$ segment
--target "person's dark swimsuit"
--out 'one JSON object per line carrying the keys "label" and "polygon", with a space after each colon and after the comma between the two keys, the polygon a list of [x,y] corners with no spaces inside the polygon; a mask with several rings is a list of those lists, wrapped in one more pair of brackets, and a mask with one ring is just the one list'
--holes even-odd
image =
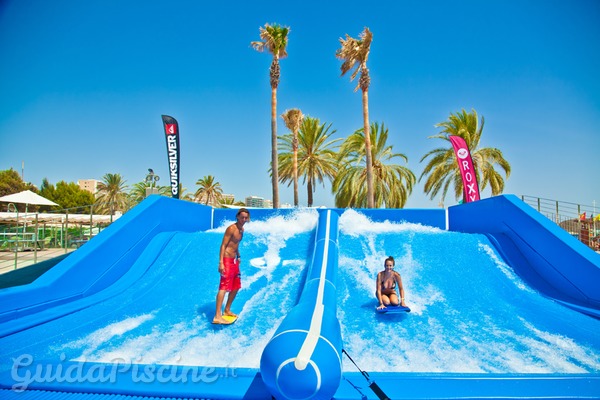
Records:
{"label": "person's dark swimsuit", "polygon": [[[391,296],[389,295],[396,294],[396,281],[394,278],[393,283],[393,284],[391,288],[386,288],[384,287],[385,281],[382,280],[381,285],[381,291],[382,295]],[[393,291],[393,292],[388,294],[384,293],[384,291]],[[377,291],[375,294],[377,298]],[[395,276],[394,277],[395,279]]]}

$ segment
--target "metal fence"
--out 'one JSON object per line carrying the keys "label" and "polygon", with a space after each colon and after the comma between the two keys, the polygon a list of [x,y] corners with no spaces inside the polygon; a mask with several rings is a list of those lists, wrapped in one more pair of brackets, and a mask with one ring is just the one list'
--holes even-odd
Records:
{"label": "metal fence", "polygon": [[600,219],[596,205],[587,205],[547,199],[526,195],[522,195],[520,199],[554,222],[569,233],[591,248],[596,251],[600,251]]}
{"label": "metal fence", "polygon": [[120,216],[88,214],[81,214],[77,212],[87,211],[85,207],[78,207],[60,210],[50,213],[44,213],[32,212],[28,213],[10,212],[0,212],[0,274],[12,270],[29,265],[73,251],[89,241],[94,236]]}
{"label": "metal fence", "polygon": [[[20,267],[32,264],[45,259],[69,252],[79,247],[101,230],[112,222],[112,217],[102,216],[109,217],[111,221],[96,221],[92,214],[84,215],[72,213],[72,209],[59,211],[65,213],[66,219],[55,225],[41,217],[39,213],[17,214],[14,221],[0,221],[0,273]],[[600,222],[595,205],[585,205],[541,198],[533,196],[522,195],[520,199],[548,218],[595,251],[600,252]],[[52,214],[58,216],[64,214]]]}

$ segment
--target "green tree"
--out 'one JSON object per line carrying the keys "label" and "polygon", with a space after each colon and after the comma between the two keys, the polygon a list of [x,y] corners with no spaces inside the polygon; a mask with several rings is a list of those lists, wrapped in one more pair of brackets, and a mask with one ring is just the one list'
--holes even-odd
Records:
{"label": "green tree", "polygon": [[129,196],[130,200],[133,204],[138,204],[146,198],[146,190],[148,186],[146,182],[142,181],[137,183],[133,184],[129,192]]}
{"label": "green tree", "polygon": [[[150,188],[150,184],[146,181],[142,181],[134,184],[131,188],[129,192],[129,197],[133,206],[137,205],[146,198],[146,189]],[[159,195],[167,196],[171,196],[170,186],[154,186]]]}
{"label": "green tree", "polygon": [[273,208],[279,208],[278,173],[277,140],[277,90],[280,79],[280,70],[279,59],[285,58],[287,55],[286,49],[288,41],[289,27],[281,26],[277,24],[265,24],[265,26],[259,28],[260,32],[260,41],[255,41],[251,42],[252,47],[259,52],[267,51],[272,54],[273,59],[270,68],[271,102],[271,142],[272,146],[271,163],[273,194]]}
{"label": "green tree", "polygon": [[128,210],[130,203],[126,192],[127,188],[126,181],[117,173],[108,173],[103,176],[103,181],[98,184],[96,197],[96,201],[94,209],[99,213],[109,213],[109,215],[114,215],[115,211],[121,211],[123,212]]}
{"label": "green tree", "polygon": [[346,34],[346,39],[339,38],[341,47],[336,53],[336,57],[343,61],[341,68],[342,76],[355,67],[354,71],[351,75],[352,82],[360,72],[359,81],[355,89],[356,92],[360,87],[362,93],[363,119],[363,129],[366,133],[364,136],[366,151],[366,175],[367,197],[367,207],[372,209],[375,205],[375,200],[372,157],[369,128],[368,90],[370,85],[370,77],[367,62],[373,37],[371,32],[366,26],[357,39],[353,38]]}
{"label": "green tree", "polygon": [[286,126],[292,133],[293,168],[294,199],[294,206],[298,207],[299,202],[298,195],[298,132],[301,126],[304,117],[300,109],[290,109],[283,113],[282,116]]}
{"label": "green tree", "polygon": [[[11,168],[12,169],[0,171],[0,197],[18,193],[26,190],[30,190],[35,193],[39,193],[38,189],[30,183],[25,183],[22,179],[18,172]],[[34,212],[42,208],[51,208],[46,206],[31,205],[12,203],[18,211],[23,212],[27,211],[30,212]],[[1,206],[8,208],[10,203],[5,203]]]}
{"label": "green tree", "polygon": [[[306,116],[303,120],[298,133],[298,175],[303,178],[303,184],[307,184],[308,206],[313,206],[313,195],[315,191],[317,181],[324,185],[324,179],[333,180],[338,167],[337,160],[337,144],[341,139],[329,140],[336,131],[330,130],[331,125],[321,124],[319,119]],[[280,137],[279,145],[282,152],[279,157],[281,168],[280,182],[284,183],[293,181],[293,136],[289,134]]]}
{"label": "green tree", "polygon": [[[391,163],[398,158],[408,163],[407,157],[403,154],[393,152],[392,146],[387,144],[389,133],[385,125],[374,122],[370,128],[373,169],[375,192],[375,207],[403,208],[412,191],[416,178],[413,172],[405,166]],[[365,131],[361,128],[348,137],[342,145],[339,155],[341,165],[338,173],[333,183],[336,207],[366,207],[368,194],[365,190],[366,172],[366,149],[364,137]]]}
{"label": "green tree", "polygon": [[215,179],[212,175],[208,175],[197,181],[196,183],[199,187],[195,194],[195,200],[200,203],[207,205],[217,206],[221,203],[223,191],[219,182],[216,182]]}
{"label": "green tree", "polygon": [[[183,187],[183,186],[180,182],[179,185],[179,199],[187,201],[194,201],[194,197],[189,193],[187,192],[187,188]],[[166,196],[170,196],[170,186],[166,187],[165,187],[167,192],[165,194]]]}
{"label": "green tree", "polygon": [[73,182],[68,183],[64,181],[57,182],[55,189],[50,183],[47,188],[45,188],[43,196],[57,203],[63,209],[68,209],[68,212],[77,214],[90,213],[90,206],[94,204],[94,194],[80,188],[79,185]]}
{"label": "green tree", "polygon": [[245,203],[240,201],[235,201],[235,199],[233,198],[222,198],[220,205],[221,208],[225,208],[227,206],[241,206],[241,207],[245,206]]}
{"label": "green tree", "polygon": [[12,169],[0,171],[0,197],[3,196],[21,192],[22,191],[30,189],[32,185],[27,185],[22,179],[18,172],[11,168]]}
{"label": "green tree", "polygon": [[41,185],[40,190],[40,195],[41,195],[46,198],[53,201],[56,197],[56,189],[54,185],[49,182],[47,178],[44,178]]}
{"label": "green tree", "polygon": [[511,172],[511,166],[505,159],[501,151],[496,148],[479,148],[484,126],[484,119],[482,115],[480,124],[477,113],[474,109],[469,113],[464,110],[450,115],[448,120],[435,125],[442,129],[440,133],[429,138],[446,140],[447,145],[430,151],[421,158],[421,163],[429,158],[429,161],[421,175],[419,181],[427,175],[424,190],[433,200],[441,190],[444,199],[452,183],[454,187],[455,200],[463,198],[463,184],[459,168],[449,136],[458,136],[464,139],[471,153],[476,177],[482,192],[489,184],[493,196],[500,194],[504,191],[504,177],[495,169],[496,165],[502,169],[507,180]]}

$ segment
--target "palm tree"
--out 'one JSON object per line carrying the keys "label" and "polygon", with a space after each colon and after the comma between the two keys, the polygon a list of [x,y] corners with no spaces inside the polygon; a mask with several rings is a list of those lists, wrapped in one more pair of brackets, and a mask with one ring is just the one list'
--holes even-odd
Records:
{"label": "palm tree", "polygon": [[[147,197],[147,190],[150,186],[147,181],[143,181],[133,184],[129,192],[129,196],[133,204],[137,205]],[[171,186],[155,186],[157,193],[164,196],[170,196],[171,190]]]}
{"label": "palm tree", "polygon": [[273,196],[273,208],[279,208],[278,173],[277,140],[277,89],[280,78],[280,71],[279,60],[287,56],[286,48],[288,41],[287,37],[290,31],[289,27],[281,26],[277,24],[265,24],[265,26],[259,28],[261,41],[255,41],[251,42],[252,47],[259,52],[269,51],[273,57],[270,69],[271,101],[271,138],[272,150],[271,161]]}
{"label": "palm tree", "polygon": [[[328,140],[336,131],[330,131],[331,125],[321,124],[319,119],[307,116],[303,120],[298,133],[298,175],[303,177],[303,183],[307,183],[307,198],[308,207],[313,207],[313,194],[315,190],[315,184],[319,182],[324,185],[324,179],[334,180],[337,169],[337,143],[343,139]],[[282,152],[279,156],[279,162],[281,166],[280,182],[284,183],[293,180],[293,135],[281,136],[279,145]]]}
{"label": "palm tree", "polygon": [[282,116],[287,128],[292,131],[293,137],[292,141],[293,159],[293,172],[294,194],[294,206],[297,207],[299,202],[298,197],[298,131],[302,123],[304,117],[300,109],[291,109],[282,114]]}
{"label": "palm tree", "polygon": [[146,188],[148,187],[145,181],[143,181],[133,184],[132,188],[130,189],[129,194],[130,199],[133,204],[138,204],[146,198]]}
{"label": "palm tree", "polygon": [[230,197],[225,198],[225,197],[221,199],[220,206],[222,208],[227,208],[227,206],[245,207],[245,203],[241,201],[236,201],[234,198]]}
{"label": "palm tree", "polygon": [[[188,193],[187,192],[187,188],[183,187],[182,183],[179,183],[179,198],[180,200],[193,201],[194,199],[192,195]],[[171,188],[170,186],[165,186],[164,188],[165,188],[167,192],[165,195],[169,195]]]}
{"label": "palm tree", "polygon": [[374,194],[373,171],[369,126],[368,91],[370,80],[369,71],[367,67],[367,62],[372,40],[372,33],[366,26],[357,39],[353,38],[346,34],[346,39],[340,38],[341,47],[336,53],[336,57],[344,62],[341,67],[342,76],[355,67],[354,71],[350,77],[352,82],[360,71],[360,78],[355,90],[356,91],[360,88],[362,92],[363,118],[363,124],[366,155],[367,207],[372,209],[375,203]]}
{"label": "palm tree", "polygon": [[442,189],[442,201],[448,192],[450,184],[454,185],[455,196],[456,200],[460,199],[464,191],[460,172],[449,137],[453,135],[463,137],[471,153],[475,171],[475,175],[482,191],[490,184],[492,196],[500,194],[504,191],[504,180],[499,172],[494,169],[497,164],[504,172],[507,179],[510,175],[512,166],[505,160],[501,151],[496,148],[479,148],[481,138],[484,125],[484,119],[481,115],[481,123],[478,122],[478,116],[474,108],[470,114],[464,110],[450,115],[448,120],[435,125],[443,130],[438,134],[430,137],[444,140],[448,142],[448,146],[434,149],[423,156],[421,162],[430,157],[430,159],[418,181],[427,175],[424,191],[433,199]]}
{"label": "palm tree", "polygon": [[214,177],[212,175],[208,175],[197,181],[196,184],[200,186],[195,195],[195,200],[206,205],[212,205],[214,206],[220,204],[222,197],[223,191],[219,182],[216,182]]}
{"label": "palm tree", "polygon": [[103,178],[103,181],[99,183],[97,187],[96,200],[94,210],[100,213],[106,212],[108,211],[112,216],[116,210],[127,211],[129,203],[126,191],[127,189],[126,181],[118,174],[106,173]]}
{"label": "palm tree", "polygon": [[[389,133],[385,125],[373,122],[369,131],[371,136],[370,141],[372,145],[374,180],[375,188],[375,207],[403,208],[416,182],[416,177],[412,171],[404,166],[388,163],[398,157],[408,163],[407,157],[400,153],[393,153],[392,146],[387,144]],[[368,193],[365,192],[366,169],[365,165],[366,153],[364,134],[364,129],[361,128],[348,137],[342,145],[339,156],[342,165],[333,183],[333,191],[335,195],[336,207],[364,207],[367,203]]]}

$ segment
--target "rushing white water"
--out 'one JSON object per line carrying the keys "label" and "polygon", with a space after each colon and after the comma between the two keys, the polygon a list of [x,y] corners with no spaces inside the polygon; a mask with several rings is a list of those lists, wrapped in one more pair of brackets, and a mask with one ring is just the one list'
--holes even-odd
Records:
{"label": "rushing white water", "polygon": [[[599,339],[600,322],[565,308],[541,296],[524,283],[498,255],[485,236],[449,232],[419,224],[372,222],[356,211],[348,210],[340,217],[340,253],[337,286],[338,308],[345,348],[363,370],[396,372],[575,373],[600,371]],[[224,230],[231,221],[209,232],[177,233],[142,277],[122,293],[80,311],[0,340],[0,353],[4,366],[21,354],[31,354],[35,359],[107,362],[122,360],[136,363],[258,368],[262,350],[283,318],[297,301],[311,254],[318,215],[316,210],[300,210],[286,218],[280,217],[247,223],[240,249],[242,257],[242,287],[232,309],[241,316],[234,325],[225,327],[212,325],[218,281],[218,251]],[[375,276],[383,267],[383,260],[390,255],[396,258],[396,270],[401,273],[411,314],[384,317],[375,313]],[[355,371],[355,367],[344,360],[344,370]]]}
{"label": "rushing white water", "polygon": [[[580,314],[543,297],[528,286],[503,262],[485,236],[450,232],[410,223],[376,223],[353,211],[346,211],[340,219],[340,271],[338,284],[339,316],[342,327],[345,349],[364,370],[392,372],[541,373],[576,373],[600,371],[599,338],[600,321]],[[401,315],[376,315],[375,279],[388,255],[396,258],[396,269],[402,276],[406,302],[413,312]],[[345,361],[345,370],[355,370],[354,366]]]}

